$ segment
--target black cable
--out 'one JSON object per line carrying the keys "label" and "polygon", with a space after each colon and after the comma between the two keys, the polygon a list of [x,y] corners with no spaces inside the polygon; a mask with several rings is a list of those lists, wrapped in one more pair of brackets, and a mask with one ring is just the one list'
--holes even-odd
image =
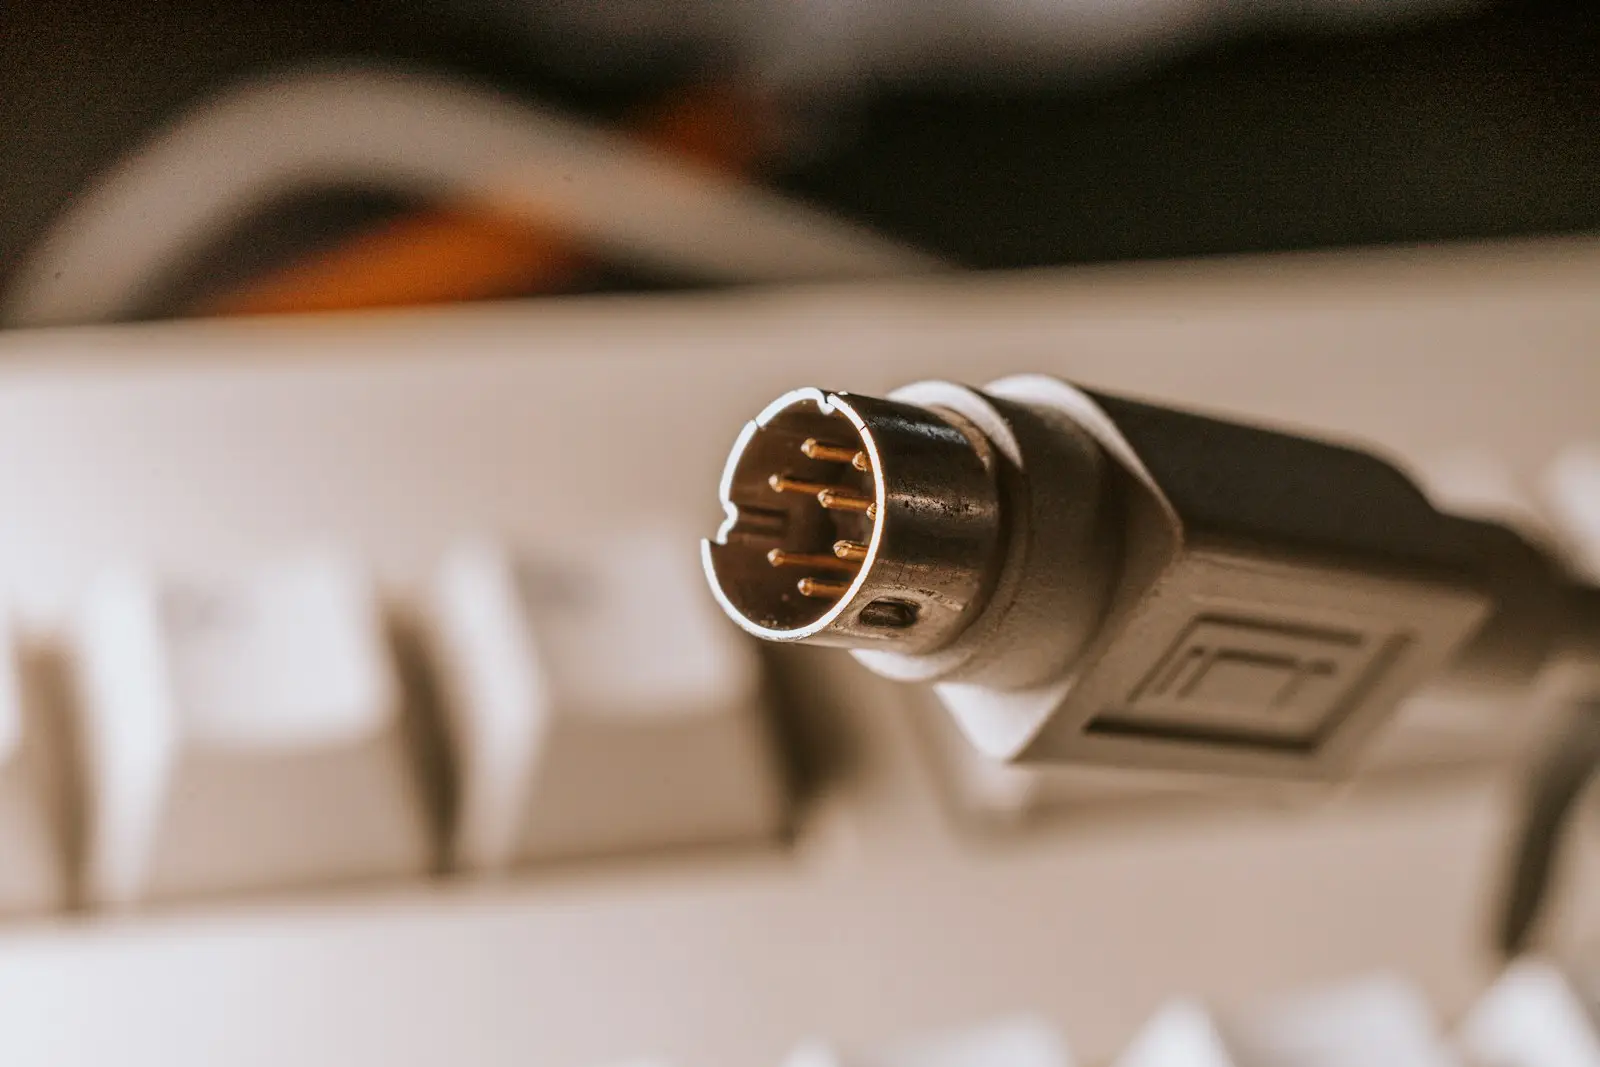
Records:
{"label": "black cable", "polygon": [[1591,783],[1600,780],[1600,697],[1580,702],[1533,769],[1524,802],[1521,830],[1512,857],[1509,883],[1503,896],[1497,946],[1509,957],[1525,949],[1529,936],[1542,912],[1549,890],[1552,875],[1567,829],[1579,809],[1578,801]]}

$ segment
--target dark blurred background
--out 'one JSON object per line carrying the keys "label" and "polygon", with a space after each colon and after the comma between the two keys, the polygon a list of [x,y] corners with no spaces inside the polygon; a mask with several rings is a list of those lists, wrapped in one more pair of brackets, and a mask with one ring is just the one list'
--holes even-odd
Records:
{"label": "dark blurred background", "polygon": [[[452,3],[166,0],[135,4],[10,0],[0,20],[0,291],[61,210],[105,168],[208,95],[260,73],[315,60],[374,60],[445,72],[611,127],[632,130],[673,108],[692,108],[696,143],[730,171],[961,266],[996,268],[1594,230],[1600,220],[1600,17],[1590,4],[1147,0],[1132,5],[995,0],[832,2],[674,0],[670,3],[457,0]],[[247,281],[429,206],[371,184],[324,184],[268,202],[215,237],[208,252],[173,270],[141,308],[142,315],[179,314]],[[579,272],[538,272],[491,285],[481,295],[691,285],[695,277],[598,261]]]}

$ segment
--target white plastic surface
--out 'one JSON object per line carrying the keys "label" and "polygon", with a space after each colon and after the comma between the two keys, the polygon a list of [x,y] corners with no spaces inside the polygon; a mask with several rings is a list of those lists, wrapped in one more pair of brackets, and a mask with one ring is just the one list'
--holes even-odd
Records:
{"label": "white plastic surface", "polygon": [[575,556],[518,559],[487,544],[459,549],[445,565],[434,612],[462,798],[458,809],[456,857],[466,867],[495,868],[529,860],[769,838],[782,826],[783,800],[755,645],[715,610],[691,550],[693,535],[663,531],[600,539]]}
{"label": "white plastic surface", "polygon": [[88,804],[84,894],[91,903],[122,905],[164,897],[420,874],[432,855],[402,717],[402,696],[374,590],[357,568],[333,558],[318,558],[250,573],[230,585],[170,582],[132,571],[104,578],[84,607],[74,649],[80,677],[78,710]]}

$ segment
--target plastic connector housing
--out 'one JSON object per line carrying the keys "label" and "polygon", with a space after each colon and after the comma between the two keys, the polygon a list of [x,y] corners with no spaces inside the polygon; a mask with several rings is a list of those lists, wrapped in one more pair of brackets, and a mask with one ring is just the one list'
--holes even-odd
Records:
{"label": "plastic connector housing", "polygon": [[[831,412],[870,412],[880,401],[807,389],[790,395],[745,429],[723,480],[728,522],[704,551],[707,574],[726,612],[748,630],[768,640],[815,640],[844,645],[880,675],[932,684],[971,742],[993,758],[1298,778],[1337,777],[1402,699],[1442,671],[1491,613],[1496,601],[1484,566],[1485,525],[1441,514],[1394,466],[1362,451],[1080,390],[1056,379],[1024,375],[974,389],[934,381],[892,392],[890,403],[960,432],[929,431],[947,448],[964,438],[973,442],[972,459],[948,487],[928,477],[926,456],[912,456],[916,484],[906,484],[893,436],[878,437],[870,418],[829,426]],[[849,491],[879,503],[871,529],[855,528],[857,568],[831,583],[824,625],[774,626],[769,608],[781,585],[763,585],[760,619],[743,593],[763,562],[834,537],[815,512],[770,508],[751,457],[770,464],[788,400],[804,395],[808,449],[822,435],[860,449]],[[960,516],[967,556],[940,555],[944,543],[904,536],[883,500],[911,499],[923,515]],[[910,606],[896,627],[874,624],[887,575],[897,576],[896,600]],[[938,634],[917,633],[921,597],[940,610]],[[807,476],[825,482],[832,469],[823,464]],[[985,499],[963,508],[975,485]],[[741,526],[746,507],[761,523]]]}

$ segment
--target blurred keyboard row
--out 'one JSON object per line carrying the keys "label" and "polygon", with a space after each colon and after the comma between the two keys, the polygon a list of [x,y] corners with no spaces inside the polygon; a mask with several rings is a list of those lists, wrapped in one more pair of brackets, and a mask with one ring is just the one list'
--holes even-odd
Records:
{"label": "blurred keyboard row", "polygon": [[[792,752],[781,751],[765,657],[715,609],[700,575],[691,533],[655,531],[597,541],[564,556],[521,557],[492,542],[462,544],[443,558],[423,596],[391,597],[351,555],[315,553],[229,577],[190,580],[131,570],[92,582],[67,624],[40,634],[0,624],[0,914],[36,913],[459,872],[491,872],[549,861],[778,840],[789,824]],[[944,715],[919,707],[915,730],[958,823],[990,832],[1048,813],[1092,811],[1108,802],[1195,799],[1260,803],[1262,786],[1069,768],[1023,769],[982,760]],[[1443,709],[1416,699],[1374,751],[1367,770],[1408,770],[1492,752],[1509,761],[1537,736],[1540,717],[1456,700]]]}
{"label": "blurred keyboard row", "polygon": [[527,564],[488,544],[463,547],[443,563],[433,595],[408,624],[358,565],[332,555],[307,557],[229,581],[183,582],[130,571],[98,581],[50,654],[11,627],[5,633],[0,695],[0,907],[9,912],[126,905],[194,896],[422,875],[442,867],[483,872],[548,859],[771,838],[782,829],[786,800],[762,702],[763,675],[754,647],[715,612],[699,576],[691,538],[640,536],[559,563]]}
{"label": "blurred keyboard row", "polygon": [[[1459,1024],[1451,1027],[1436,1016],[1421,993],[1400,978],[1384,975],[1272,1000],[1245,1010],[1221,1010],[1195,1000],[1175,999],[1155,1013],[1110,1067],[1600,1067],[1600,976],[1535,958],[1512,964]],[[865,1050],[840,1049],[824,1041],[808,1042],[789,1055],[780,1067],[1077,1067],[1068,1036],[1037,1017],[1020,1016]]]}

